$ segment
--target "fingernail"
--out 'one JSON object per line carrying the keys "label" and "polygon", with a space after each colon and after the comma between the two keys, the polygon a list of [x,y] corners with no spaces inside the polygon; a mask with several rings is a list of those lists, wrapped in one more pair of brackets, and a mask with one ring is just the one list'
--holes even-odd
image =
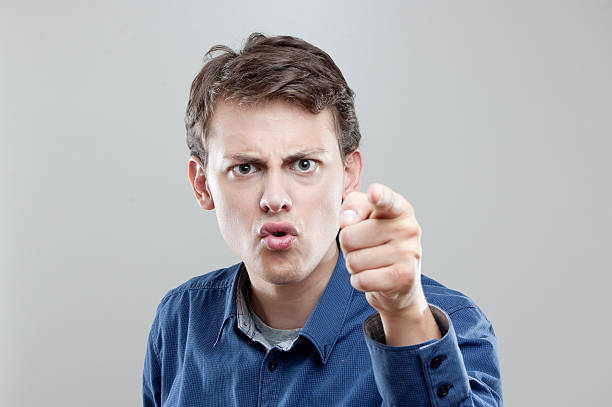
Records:
{"label": "fingernail", "polygon": [[377,202],[377,205],[383,205],[385,202],[385,192],[386,191],[382,190],[379,198]]}
{"label": "fingernail", "polygon": [[357,213],[353,210],[346,210],[342,212],[341,217],[341,223],[344,224],[353,222],[357,217]]}

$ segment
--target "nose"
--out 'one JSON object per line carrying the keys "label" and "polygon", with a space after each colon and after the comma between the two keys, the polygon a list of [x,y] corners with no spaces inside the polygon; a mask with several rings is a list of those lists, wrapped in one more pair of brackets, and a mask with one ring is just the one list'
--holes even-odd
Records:
{"label": "nose", "polygon": [[263,193],[260,202],[260,208],[265,212],[277,213],[284,210],[289,211],[292,206],[292,202],[287,190],[283,185],[280,174],[274,174],[271,170],[267,175]]}

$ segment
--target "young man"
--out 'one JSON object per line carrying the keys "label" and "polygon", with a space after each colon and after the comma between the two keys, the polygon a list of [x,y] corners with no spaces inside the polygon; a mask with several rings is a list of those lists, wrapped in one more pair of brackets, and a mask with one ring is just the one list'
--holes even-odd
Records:
{"label": "young man", "polygon": [[496,340],[491,324],[471,299],[420,274],[421,231],[408,200],[380,183],[368,186],[367,193],[359,192],[363,160],[358,148],[360,137],[352,93],[336,65],[325,52],[299,39],[252,34],[239,54],[224,46],[212,47],[209,60],[193,81],[186,116],[187,140],[191,155],[188,165],[189,178],[198,204],[206,210],[215,210],[222,237],[242,263],[196,277],[169,292],[161,301],[150,333],[144,371],[143,394],[144,406],[460,406],[501,406],[502,392]]}

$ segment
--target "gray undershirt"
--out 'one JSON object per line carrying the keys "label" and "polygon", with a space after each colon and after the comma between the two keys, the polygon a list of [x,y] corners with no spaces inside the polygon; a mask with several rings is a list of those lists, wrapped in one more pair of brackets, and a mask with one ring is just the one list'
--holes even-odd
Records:
{"label": "gray undershirt", "polygon": [[254,341],[261,343],[267,350],[277,347],[283,350],[289,350],[300,334],[301,328],[282,330],[273,328],[264,323],[256,314],[252,309],[249,303],[249,294],[250,284],[246,270],[243,267],[239,272],[237,296],[236,298],[238,325],[239,329]]}
{"label": "gray undershirt", "polygon": [[264,323],[257,315],[257,314],[250,309],[253,320],[257,329],[268,343],[270,348],[277,346],[284,348],[289,347],[299,335],[301,328],[282,330],[273,328]]}

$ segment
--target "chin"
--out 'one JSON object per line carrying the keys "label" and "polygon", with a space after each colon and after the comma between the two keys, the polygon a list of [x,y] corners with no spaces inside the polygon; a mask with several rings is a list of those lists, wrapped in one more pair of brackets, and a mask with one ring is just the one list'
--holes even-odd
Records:
{"label": "chin", "polygon": [[274,268],[265,267],[262,277],[266,281],[271,284],[280,285],[288,285],[300,282],[308,276],[299,270],[295,268],[296,267],[292,265],[286,268],[280,267],[272,267]]}

